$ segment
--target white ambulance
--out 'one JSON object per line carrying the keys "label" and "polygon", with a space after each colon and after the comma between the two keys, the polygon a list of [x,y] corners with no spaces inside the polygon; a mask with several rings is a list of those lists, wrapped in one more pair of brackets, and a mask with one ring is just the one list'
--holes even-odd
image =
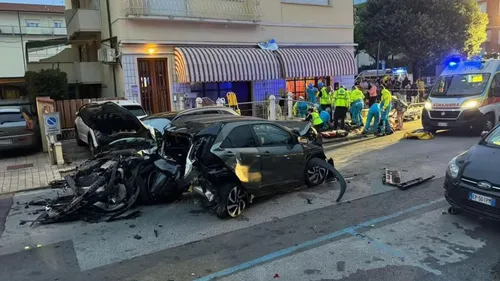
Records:
{"label": "white ambulance", "polygon": [[425,105],[422,115],[422,125],[427,131],[434,132],[438,130],[458,129],[467,130],[471,130],[478,133],[491,130],[500,120],[500,60],[496,59],[481,61],[483,60],[468,61],[451,61],[440,75],[430,93]]}

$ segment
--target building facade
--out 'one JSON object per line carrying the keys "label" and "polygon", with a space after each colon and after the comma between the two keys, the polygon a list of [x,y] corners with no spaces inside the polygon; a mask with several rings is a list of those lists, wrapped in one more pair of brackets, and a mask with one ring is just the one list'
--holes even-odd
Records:
{"label": "building facade", "polygon": [[59,37],[66,37],[66,23],[64,15],[64,7],[60,6],[20,4],[0,3],[0,99],[17,98],[20,94],[20,88],[24,81],[24,75],[27,69],[27,65],[29,61],[38,61],[53,56],[59,52],[67,46],[56,46],[51,48],[35,49],[29,53],[25,47],[28,42],[51,39]]}
{"label": "building facade", "polygon": [[478,4],[483,12],[488,14],[489,22],[487,29],[487,40],[484,44],[483,50],[487,53],[500,53],[500,0],[479,0]]}
{"label": "building facade", "polygon": [[[67,14],[73,13],[80,19],[76,28],[67,16],[68,34],[72,49],[79,50],[80,61],[101,61],[102,95],[108,97],[124,97],[138,101],[151,113],[175,110],[181,97],[185,97],[192,106],[196,97],[207,97],[213,100],[225,96],[227,92],[235,92],[240,103],[263,100],[269,94],[278,95],[288,91],[293,92],[296,96],[303,95],[308,83],[317,84],[321,81],[330,86],[335,82],[348,85],[353,83],[353,76],[356,72],[353,37],[353,0],[135,0],[66,0]],[[274,44],[261,44],[272,39],[278,44],[278,50],[269,50]]]}

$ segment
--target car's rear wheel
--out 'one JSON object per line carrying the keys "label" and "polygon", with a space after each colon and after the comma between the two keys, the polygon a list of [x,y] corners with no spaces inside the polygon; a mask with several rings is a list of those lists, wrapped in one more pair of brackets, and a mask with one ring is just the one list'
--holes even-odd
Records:
{"label": "car's rear wheel", "polygon": [[222,219],[225,218],[230,217],[234,218],[240,215],[244,210],[248,204],[248,194],[241,185],[237,184],[227,184],[221,187],[219,196],[219,200],[218,204],[216,208],[216,216]]}
{"label": "car's rear wheel", "polygon": [[160,175],[158,171],[152,170],[147,177],[144,186],[143,190],[141,190],[141,195],[142,199],[145,204],[170,203],[175,202],[182,194],[181,190],[175,189],[168,189],[162,190],[162,194],[155,194],[152,189],[157,178]]}
{"label": "car's rear wheel", "polygon": [[80,139],[78,131],[76,125],[74,128],[75,134],[75,138],[78,146],[85,146],[85,143]]}

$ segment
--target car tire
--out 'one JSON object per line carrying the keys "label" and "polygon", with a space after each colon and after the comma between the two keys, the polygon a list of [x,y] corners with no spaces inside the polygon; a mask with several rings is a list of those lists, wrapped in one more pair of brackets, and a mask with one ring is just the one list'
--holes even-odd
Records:
{"label": "car tire", "polygon": [[80,139],[78,131],[76,125],[74,129],[75,133],[75,138],[78,146],[85,146],[86,144]]}
{"label": "car tire", "polygon": [[457,215],[461,213],[462,212],[461,209],[451,206],[448,209],[448,213],[453,215]]}
{"label": "car tire", "polygon": [[[311,187],[312,186],[316,186],[318,182],[322,183],[331,179],[335,180],[340,186],[340,191],[338,196],[336,202],[340,201],[345,193],[347,184],[344,178],[338,170],[333,166],[333,161],[331,164],[323,159],[315,157],[308,161],[306,166],[305,173],[306,184]],[[318,179],[313,182],[311,178],[310,180],[308,176],[313,174],[307,172],[315,167],[323,168],[328,172],[320,179]]]}
{"label": "car tire", "polygon": [[215,210],[218,218],[223,219],[230,217],[234,218],[240,215],[244,210],[249,203],[249,197],[247,193],[244,189],[240,184],[224,184],[220,189],[218,203]]}
{"label": "car tire", "polygon": [[324,182],[328,173],[328,172],[327,168],[323,166],[323,163],[326,163],[326,161],[322,159],[318,158],[311,158],[306,165],[305,176],[306,185],[310,187],[318,186]]}
{"label": "car tire", "polygon": [[484,131],[491,131],[495,126],[495,115],[491,113],[490,113],[485,116],[485,121],[482,130],[478,133],[480,134]]}

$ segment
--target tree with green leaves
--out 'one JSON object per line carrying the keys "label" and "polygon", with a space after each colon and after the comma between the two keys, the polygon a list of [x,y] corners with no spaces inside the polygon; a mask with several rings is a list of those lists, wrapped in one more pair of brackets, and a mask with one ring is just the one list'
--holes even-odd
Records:
{"label": "tree with green leaves", "polygon": [[[356,12],[359,21],[357,25],[358,33],[357,37],[360,41],[362,47],[372,49],[373,44],[381,43],[383,54],[402,54],[406,58],[414,73],[420,67],[439,62],[445,55],[458,51],[470,55],[480,53],[481,44],[486,41],[486,29],[488,22],[488,16],[481,12],[476,0],[414,0],[410,1],[390,0],[368,0],[363,7]],[[366,49],[368,53],[373,56],[373,50]]]}
{"label": "tree with green leaves", "polygon": [[68,97],[68,83],[67,74],[59,69],[43,69],[38,72],[30,71],[25,72],[25,82],[26,86],[30,99],[33,99],[38,96],[48,96],[53,99],[56,100],[64,99]]}

